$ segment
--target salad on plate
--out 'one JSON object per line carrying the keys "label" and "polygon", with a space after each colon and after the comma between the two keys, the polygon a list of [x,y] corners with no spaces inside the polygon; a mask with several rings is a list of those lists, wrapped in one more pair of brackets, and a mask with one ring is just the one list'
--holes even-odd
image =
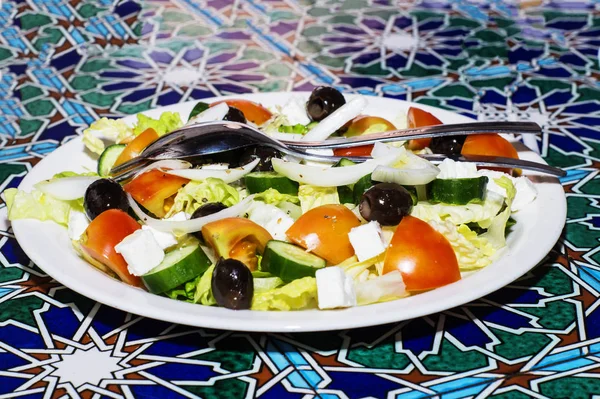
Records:
{"label": "salad on plate", "polygon": [[[349,101],[333,87],[316,87],[308,99],[295,95],[286,103],[270,109],[246,99],[230,99],[210,103],[198,102],[189,115],[164,111],[157,120],[140,113],[133,127],[121,120],[99,119],[83,132],[85,149],[97,159],[97,169],[82,173],[66,171],[36,185],[31,192],[8,188],[3,193],[10,220],[27,219],[50,220],[65,227],[74,249],[89,264],[127,284],[179,301],[236,309],[269,310],[336,309],[388,301],[451,284],[467,274],[492,264],[506,249],[506,238],[515,222],[512,216],[536,200],[536,187],[516,170],[478,169],[475,165],[446,159],[437,166],[418,156],[422,153],[489,155],[518,158],[517,152],[509,141],[497,134],[439,137],[331,150],[327,154],[343,158],[335,163],[304,161],[284,155],[271,148],[257,146],[211,156],[195,164],[175,159],[150,163],[125,182],[117,182],[109,175],[112,168],[138,156],[149,144],[186,124],[225,120],[249,124],[278,139],[312,141],[377,133],[402,128],[442,124],[434,115],[415,106],[391,120],[375,115],[363,115],[369,98],[358,96]],[[370,157],[359,164],[343,157]]]}

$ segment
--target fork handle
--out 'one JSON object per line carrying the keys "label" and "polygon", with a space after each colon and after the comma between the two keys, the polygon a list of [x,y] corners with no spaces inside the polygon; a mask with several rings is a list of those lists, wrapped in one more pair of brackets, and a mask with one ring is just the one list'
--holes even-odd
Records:
{"label": "fork handle", "polygon": [[352,147],[371,144],[378,142],[385,142],[423,138],[490,133],[527,134],[541,134],[541,128],[537,123],[531,122],[469,122],[471,123],[450,124],[407,129],[403,129],[348,138],[330,139],[323,141],[281,141],[289,147],[301,149],[309,148],[318,149],[329,149],[343,147]]}

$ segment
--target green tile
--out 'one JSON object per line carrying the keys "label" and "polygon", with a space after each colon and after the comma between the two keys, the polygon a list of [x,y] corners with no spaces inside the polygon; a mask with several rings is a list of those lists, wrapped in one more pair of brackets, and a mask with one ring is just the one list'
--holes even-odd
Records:
{"label": "green tile", "polygon": [[46,25],[54,23],[51,17],[43,14],[25,13],[19,17],[22,30],[28,30],[34,28],[39,28]]}
{"label": "green tile", "polygon": [[24,105],[29,114],[33,116],[45,116],[50,114],[54,110],[54,106],[51,101],[47,100],[42,100],[38,100],[32,101]]}

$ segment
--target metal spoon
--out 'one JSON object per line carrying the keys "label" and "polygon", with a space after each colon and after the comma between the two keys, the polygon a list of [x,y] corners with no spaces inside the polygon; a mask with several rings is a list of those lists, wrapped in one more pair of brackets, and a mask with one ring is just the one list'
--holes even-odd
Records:
{"label": "metal spoon", "polygon": [[[288,144],[275,139],[250,126],[235,122],[219,121],[187,126],[160,138],[145,149],[141,155],[112,169],[111,174],[116,181],[127,180],[143,167],[151,162],[167,159],[179,159],[193,162],[207,156],[221,153],[256,145],[266,146],[276,149],[285,154],[306,160],[334,162],[342,158],[333,156],[309,154],[301,150],[305,148],[297,142]],[[506,167],[509,162],[511,167],[534,170],[559,176],[563,174],[562,170],[545,165],[522,160],[496,158],[496,163],[488,157],[481,159],[470,157],[464,161],[490,166]],[[459,134],[482,133],[477,123],[469,131],[463,123]],[[418,137],[423,137],[423,129],[419,129],[420,134],[416,135],[403,134],[402,139]],[[367,136],[363,136],[362,141],[352,140],[353,145],[364,145],[366,140],[370,140]],[[344,157],[359,162],[369,159],[362,157]],[[492,130],[493,123],[488,123],[486,132]],[[531,133],[535,130],[530,125],[527,133]],[[347,147],[340,142],[339,147]],[[454,125],[442,125],[449,127]]]}

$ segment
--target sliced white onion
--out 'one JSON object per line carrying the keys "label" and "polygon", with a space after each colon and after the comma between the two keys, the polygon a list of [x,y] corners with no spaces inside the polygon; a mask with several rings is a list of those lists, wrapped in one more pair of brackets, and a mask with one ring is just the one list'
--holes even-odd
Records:
{"label": "sliced white onion", "polygon": [[304,140],[311,141],[318,141],[326,139],[349,121],[358,116],[367,105],[367,101],[362,97],[357,97],[347,103],[322,120],[304,136]]}
{"label": "sliced white onion", "polygon": [[391,153],[405,154],[407,150],[403,147],[393,147],[385,143],[380,142],[376,142],[373,147],[371,154],[371,158],[379,158],[387,155]]}
{"label": "sliced white onion", "polygon": [[155,169],[162,169],[160,170],[169,169],[186,169],[192,166],[189,162],[178,160],[162,160],[153,163],[143,168],[138,172],[134,176],[134,178],[148,171]]}
{"label": "sliced white onion", "polygon": [[301,183],[324,187],[332,187],[356,183],[361,177],[373,172],[379,165],[391,165],[397,162],[401,159],[401,155],[393,153],[377,159],[372,159],[360,164],[339,168],[320,167],[304,165],[288,162],[275,158],[271,160],[274,170],[294,181]]}
{"label": "sliced white onion", "polygon": [[176,234],[185,234],[200,231],[205,224],[222,219],[232,217],[237,217],[243,214],[248,208],[255,195],[250,195],[237,204],[212,214],[203,217],[181,221],[173,221],[157,219],[146,214],[129,194],[127,194],[129,203],[134,212],[145,224],[160,231],[169,232]]}
{"label": "sliced white onion", "polygon": [[73,200],[83,198],[87,189],[90,184],[99,179],[99,176],[74,176],[72,177],[67,177],[49,180],[50,181],[43,181],[35,184],[35,188],[50,196],[60,200]]}
{"label": "sliced white onion", "polygon": [[186,125],[193,125],[199,123],[218,121],[222,120],[228,112],[229,108],[227,104],[223,102],[209,108],[194,117],[188,121]]}
{"label": "sliced white onion", "polygon": [[226,169],[213,169],[209,168],[195,169],[189,169],[167,170],[165,173],[185,178],[196,181],[200,181],[209,178],[217,178],[221,179],[226,183],[230,183],[238,180],[253,170],[260,161],[260,159],[258,158],[240,168]]}
{"label": "sliced white onion", "polygon": [[403,185],[421,185],[429,183],[437,177],[440,172],[440,169],[428,161],[415,155],[408,151],[404,151],[402,158],[404,165],[400,167],[392,167],[384,165],[376,167],[372,174],[372,179],[381,182],[395,183]]}
{"label": "sliced white onion", "polygon": [[355,283],[355,289],[358,305],[363,305],[378,302],[385,299],[389,299],[401,297],[406,294],[406,287],[401,274],[399,271],[394,271],[367,281]]}

